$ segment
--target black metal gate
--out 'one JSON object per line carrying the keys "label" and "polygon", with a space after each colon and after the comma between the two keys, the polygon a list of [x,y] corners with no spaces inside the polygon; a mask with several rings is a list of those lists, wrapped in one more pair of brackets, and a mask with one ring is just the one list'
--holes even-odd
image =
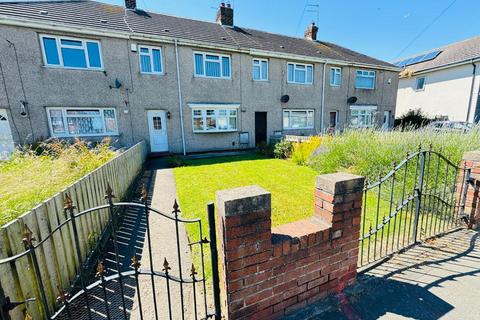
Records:
{"label": "black metal gate", "polygon": [[384,176],[380,176],[378,181],[370,183],[366,180],[363,195],[363,210],[361,218],[359,264],[359,268],[382,260],[390,256],[422,241],[427,241],[443,233],[451,231],[466,225],[467,219],[464,212],[467,190],[470,180],[470,168],[452,162],[440,152],[433,151],[432,148],[425,150],[420,149],[416,152],[407,155],[405,159],[398,164],[393,164],[393,169]]}
{"label": "black metal gate", "polygon": [[[141,202],[114,202],[113,190],[108,186],[105,197],[107,204],[76,213],[75,205],[69,197],[65,195],[65,215],[69,218],[50,232],[48,237],[35,244],[31,231],[26,230],[24,242],[27,250],[23,253],[0,261],[0,263],[14,263],[19,257],[28,256],[37,279],[39,296],[30,300],[43,304],[44,319],[169,319],[221,319],[220,297],[214,211],[213,204],[208,204],[209,238],[203,237],[202,223],[200,219],[187,220],[180,217],[179,207],[175,201],[171,215],[159,211],[149,206],[147,201],[148,195],[144,186],[142,190]],[[65,293],[62,288],[57,288],[60,293],[55,307],[49,306],[46,298],[41,275],[37,261],[36,250],[56,232],[66,227],[73,231],[75,250],[79,261],[83,261],[81,254],[76,223],[80,217],[102,210],[108,211],[109,223],[107,230],[109,237],[110,252],[103,252],[95,256],[96,261],[92,264],[92,255],[85,261],[78,271],[77,277],[71,287]],[[119,250],[122,236],[119,232],[119,225],[124,217],[125,210],[132,210],[134,216],[142,218],[142,229],[134,232],[144,232],[145,247],[148,253],[146,269],[141,264],[142,258],[136,253],[129,257],[123,257]],[[171,269],[173,264],[163,257],[161,265],[155,265],[152,249],[155,244],[155,234],[151,234],[150,215],[156,215],[173,222],[176,236],[169,245],[172,251],[176,251],[175,271]],[[189,225],[197,228],[199,238],[190,242],[187,246],[201,256],[188,267],[189,271],[186,276],[180,246],[180,224]],[[0,289],[1,319],[9,319],[9,311],[25,302],[13,302],[7,297],[3,296]],[[204,248],[207,244],[210,248],[212,280],[206,278],[205,267]],[[125,263],[119,260],[126,258],[131,262]],[[147,278],[147,282],[140,283],[142,278]],[[146,298],[150,300],[149,304],[144,303]]]}

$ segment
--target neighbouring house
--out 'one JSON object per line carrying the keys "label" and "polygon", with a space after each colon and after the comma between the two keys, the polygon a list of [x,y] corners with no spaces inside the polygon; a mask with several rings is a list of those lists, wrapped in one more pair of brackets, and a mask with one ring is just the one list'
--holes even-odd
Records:
{"label": "neighbouring house", "polygon": [[149,12],[137,8],[136,0],[125,0],[125,7],[91,1],[70,1],[0,2],[0,55],[2,82],[0,89],[0,113],[9,123],[9,131],[3,135],[18,144],[50,137],[66,138],[83,137],[94,139],[111,136],[122,145],[130,145],[140,140],[148,141],[152,152],[186,153],[213,150],[252,148],[258,143],[283,134],[303,135],[326,132],[331,126],[339,130],[347,126],[360,127],[390,127],[393,121],[400,68],[331,43],[317,40],[318,27],[312,23],[307,29],[304,38],[296,38],[239,27],[234,24],[234,10],[230,5],[220,4],[215,24]]}
{"label": "neighbouring house", "polygon": [[439,119],[474,122],[478,123],[480,119],[480,101],[479,97],[480,87],[480,36],[476,37],[425,52],[394,62],[395,65],[404,69],[400,75],[397,102],[396,116],[400,116],[412,109],[420,109],[428,115]]}

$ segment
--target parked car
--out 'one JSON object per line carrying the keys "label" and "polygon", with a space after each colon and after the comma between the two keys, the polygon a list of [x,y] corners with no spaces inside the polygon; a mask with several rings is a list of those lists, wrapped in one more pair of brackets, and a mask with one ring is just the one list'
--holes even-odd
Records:
{"label": "parked car", "polygon": [[429,129],[440,132],[447,131],[456,131],[467,132],[471,130],[475,124],[471,123],[462,121],[435,121],[430,123],[427,127],[427,129]]}

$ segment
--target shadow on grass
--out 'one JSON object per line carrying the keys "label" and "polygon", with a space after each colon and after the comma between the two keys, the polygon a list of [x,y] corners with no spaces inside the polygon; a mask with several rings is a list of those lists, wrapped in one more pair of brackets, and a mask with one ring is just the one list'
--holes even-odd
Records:
{"label": "shadow on grass", "polygon": [[255,153],[248,153],[248,154],[229,156],[218,156],[206,158],[192,158],[194,159],[187,158],[183,159],[183,163],[187,166],[200,166],[220,164],[225,163],[229,163],[245,161],[262,160],[272,159],[263,155]]}

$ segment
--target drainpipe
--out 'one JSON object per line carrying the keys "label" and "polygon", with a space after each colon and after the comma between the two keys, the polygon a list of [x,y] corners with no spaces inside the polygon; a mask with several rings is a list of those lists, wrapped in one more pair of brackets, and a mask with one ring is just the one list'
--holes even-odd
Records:
{"label": "drainpipe", "polygon": [[321,102],[320,127],[320,132],[323,136],[324,130],[324,112],[325,106],[324,108],[325,96],[325,88],[326,72],[326,68],[327,62],[324,62],[323,66],[322,83],[322,91]]}
{"label": "drainpipe", "polygon": [[178,93],[179,101],[180,123],[182,140],[183,154],[184,155],[186,155],[186,150],[185,135],[184,131],[183,110],[183,105],[181,88],[180,73],[179,61],[178,52],[178,48],[177,39],[175,39],[174,42],[175,49],[176,63],[177,81]]}
{"label": "drainpipe", "polygon": [[474,63],[472,58],[472,67],[473,65],[472,75],[471,86],[469,100],[467,108],[467,112],[466,121],[469,122],[469,120],[471,112],[471,108],[473,97],[474,86],[475,80],[476,70],[476,66],[475,61]]}

